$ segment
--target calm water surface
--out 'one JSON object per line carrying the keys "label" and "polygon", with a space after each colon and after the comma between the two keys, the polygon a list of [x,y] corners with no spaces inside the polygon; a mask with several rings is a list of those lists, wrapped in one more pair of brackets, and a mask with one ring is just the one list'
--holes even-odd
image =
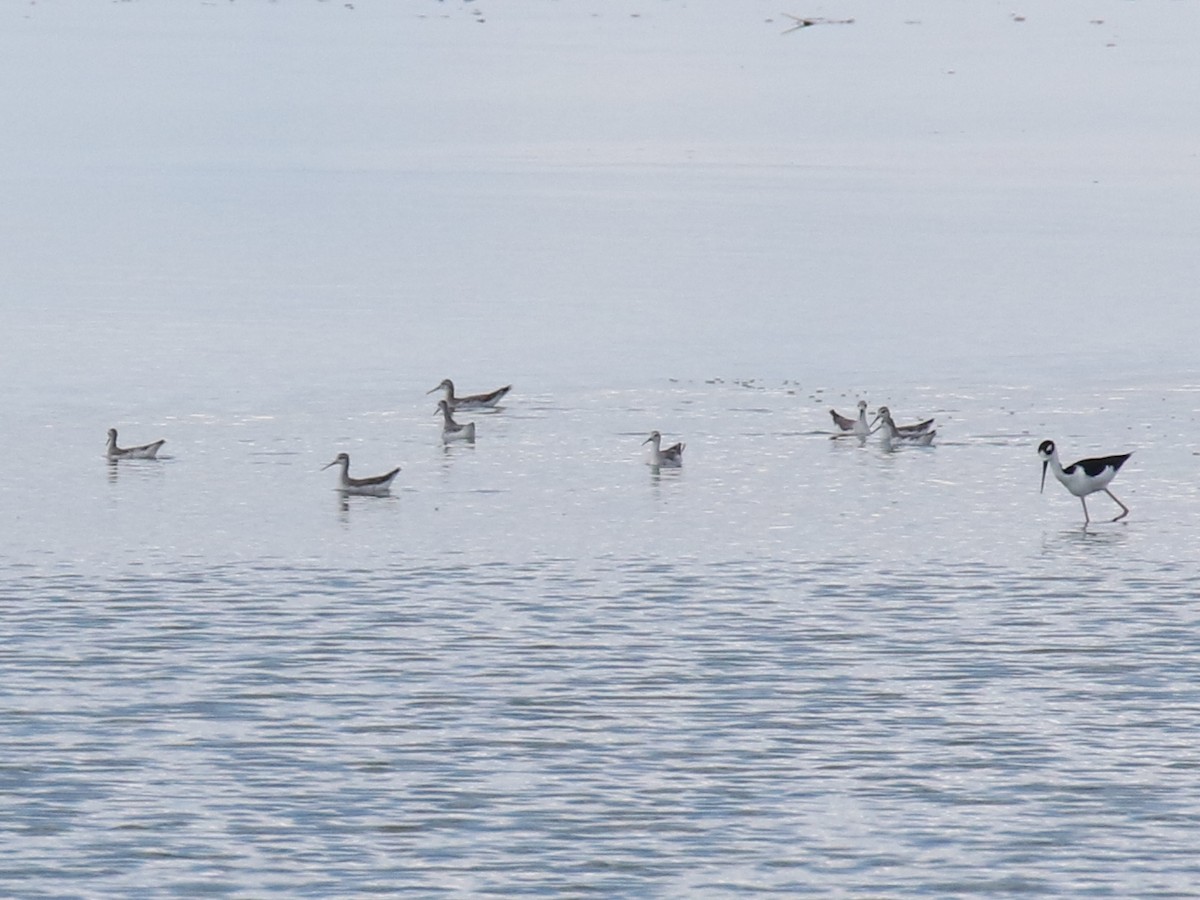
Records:
{"label": "calm water surface", "polygon": [[[430,3],[30,3],[1,12],[0,297],[0,895],[18,897],[682,896],[1195,897],[1200,883],[1200,597],[1195,576],[1200,399],[1195,310],[1199,229],[1194,103],[1166,102],[1196,83],[1193,6],[1043,5],[1024,17],[991,6],[908,3],[784,36],[778,9],[703,2],[588,7],[530,2],[489,9]],[[1038,441],[1056,439],[1065,458],[1135,451],[1112,488],[1133,511],[1121,524],[1102,494],[1085,531],[1079,503],[1052,480],[1039,496]],[[895,452],[829,439],[829,406],[849,412],[861,396],[906,420],[937,416],[938,446]],[[504,411],[477,414],[478,444],[442,448],[430,388],[448,375],[466,392],[516,384]],[[391,498],[340,498],[324,465],[344,450],[358,475],[403,466]],[[652,428],[687,444],[683,470],[651,472],[641,443]],[[101,456],[110,426],[127,445],[166,437],[162,460],[109,464]]]}
{"label": "calm water surface", "polygon": [[[1200,709],[1197,594],[1189,542],[1196,501],[1184,433],[1195,426],[1197,391],[1149,388],[1089,398],[1128,425],[1112,447],[1083,446],[1107,413],[1032,412],[1027,388],[944,394],[916,387],[885,401],[940,420],[940,446],[894,452],[826,437],[827,406],[855,400],[787,385],[713,381],[598,392],[514,391],[506,410],[477,414],[478,444],[442,449],[429,400],[416,388],[399,410],[375,411],[341,389],[314,390],[308,407],[241,417],[150,422],[129,429],[130,439],[170,434],[165,460],[108,465],[100,431],[50,445],[40,466],[61,476],[41,489],[7,478],[4,660],[4,889],[19,896],[674,894],[1189,896],[1196,883],[1200,777],[1192,745]],[[1039,497],[1035,445],[1053,420],[1063,448],[1137,451],[1113,487],[1134,511],[1126,522],[1082,528],[1079,504],[1054,482]],[[392,498],[339,498],[324,463],[347,448],[357,472],[404,466]],[[688,442],[684,469],[653,473],[639,444],[654,425]],[[318,439],[311,430],[325,412],[335,421]]]}

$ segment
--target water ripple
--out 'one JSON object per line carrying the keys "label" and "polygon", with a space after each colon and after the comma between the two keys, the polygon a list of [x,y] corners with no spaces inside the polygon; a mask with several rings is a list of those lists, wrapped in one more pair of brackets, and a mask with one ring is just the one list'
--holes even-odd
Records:
{"label": "water ripple", "polygon": [[471,567],[396,564],[370,569],[232,564],[208,571],[128,572],[85,586],[72,576],[8,573],[10,634],[0,658],[6,693],[0,784],[9,800],[6,882],[28,897],[81,890],[167,896],[260,893],[563,893],[850,894],[1172,892],[1198,875],[1190,837],[1200,817],[1200,777],[1187,761],[1200,707],[1195,598],[1183,573],[1041,577],[981,564],[915,574],[829,561],[761,569],[756,561],[670,562],[649,558],[584,566],[562,559]]}

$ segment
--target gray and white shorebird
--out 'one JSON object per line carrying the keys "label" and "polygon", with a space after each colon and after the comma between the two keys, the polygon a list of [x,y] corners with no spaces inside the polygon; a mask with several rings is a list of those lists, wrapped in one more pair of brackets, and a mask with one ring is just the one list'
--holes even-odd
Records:
{"label": "gray and white shorebird", "polygon": [[840,437],[853,436],[864,440],[870,433],[870,427],[867,421],[867,403],[864,399],[857,403],[858,413],[857,418],[851,418],[841,415],[834,409],[829,410],[835,426],[841,432],[834,435],[835,438]]}
{"label": "gray and white shorebird", "polygon": [[901,425],[896,425],[887,406],[881,406],[877,411],[875,419],[871,422],[871,431],[875,430],[875,423],[885,420],[891,422],[891,426],[895,433],[902,437],[909,437],[916,436],[932,431],[936,419],[930,418],[913,424]]}
{"label": "gray and white shorebird", "polygon": [[914,425],[897,427],[887,406],[882,406],[878,409],[875,421],[879,422],[878,428],[874,429],[882,432],[881,439],[886,448],[906,445],[919,446],[927,446],[932,444],[937,432],[932,428],[933,423],[932,419]]}
{"label": "gray and white shorebird", "polygon": [[109,428],[107,434],[107,441],[106,456],[109,460],[126,459],[155,459],[159,450],[165,442],[164,438],[152,443],[134,447],[122,448],[117,446],[117,437],[118,433],[115,428]]}
{"label": "gray and white shorebird", "polygon": [[442,442],[447,443],[455,441],[465,441],[474,444],[475,438],[475,422],[459,424],[453,417],[448,401],[444,399],[438,402],[438,410],[443,417]]}
{"label": "gray and white shorebird", "polygon": [[1130,511],[1107,487],[1132,453],[1084,459],[1065,467],[1061,465],[1055,443],[1051,440],[1043,440],[1038,448],[1038,454],[1044,464],[1040,490],[1043,493],[1047,468],[1052,470],[1057,479],[1074,495],[1080,498],[1085,517],[1085,527],[1090,521],[1085,496],[1103,490],[1123,511],[1110,521],[1116,522],[1128,515]]}
{"label": "gray and white shorebird", "polygon": [[383,475],[361,478],[352,478],[348,473],[350,461],[348,454],[343,452],[338,454],[334,460],[322,467],[322,471],[336,465],[340,466],[338,490],[346,494],[381,496],[388,494],[393,480],[400,471],[400,466]]}
{"label": "gray and white shorebird", "polygon": [[452,411],[459,409],[471,409],[494,408],[499,402],[511,389],[513,385],[507,385],[487,393],[478,394],[461,397],[456,396],[453,382],[447,378],[436,387],[427,392],[431,394],[439,390],[444,391],[444,400]]}
{"label": "gray and white shorebird", "polygon": [[653,430],[643,444],[651,444],[650,465],[656,467],[662,467],[677,468],[682,466],[682,454],[686,445],[682,443],[676,443],[666,448],[661,447],[662,436],[659,431]]}

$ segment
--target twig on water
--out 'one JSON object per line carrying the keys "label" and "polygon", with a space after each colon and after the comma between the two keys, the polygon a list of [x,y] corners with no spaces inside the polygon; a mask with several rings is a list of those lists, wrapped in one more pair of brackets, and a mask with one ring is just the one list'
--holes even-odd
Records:
{"label": "twig on water", "polygon": [[782,34],[787,34],[797,30],[819,24],[853,24],[855,20],[853,18],[840,20],[821,18],[801,17],[786,13],[781,14],[797,23],[785,30]]}

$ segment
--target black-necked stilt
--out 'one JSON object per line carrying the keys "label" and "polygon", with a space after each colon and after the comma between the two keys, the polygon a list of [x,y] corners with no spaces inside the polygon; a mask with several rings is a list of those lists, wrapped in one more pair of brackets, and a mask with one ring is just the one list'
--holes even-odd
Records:
{"label": "black-necked stilt", "polygon": [[886,448],[898,445],[906,445],[927,446],[931,444],[937,433],[932,427],[933,419],[914,425],[899,427],[895,425],[887,406],[880,406],[875,419],[880,423],[878,430],[882,430],[882,441]]}
{"label": "black-necked stilt", "polygon": [[449,403],[443,399],[438,402],[438,411],[443,415],[443,422],[442,439],[443,443],[461,440],[473,443],[475,439],[475,422],[460,424],[454,420]]}
{"label": "black-necked stilt", "polygon": [[867,421],[867,404],[866,400],[860,400],[857,405],[858,409],[858,418],[851,418],[840,415],[834,408],[829,411],[835,425],[842,433],[833,435],[837,437],[854,436],[864,440],[870,434],[870,427]]}
{"label": "black-necked stilt", "polygon": [[1047,468],[1051,468],[1057,479],[1074,495],[1080,498],[1085,516],[1085,526],[1090,522],[1085,496],[1103,490],[1123,511],[1111,521],[1119,521],[1131,512],[1107,487],[1132,453],[1080,460],[1066,467],[1061,465],[1055,443],[1051,440],[1045,440],[1038,446],[1038,454],[1043,462],[1043,472],[1040,491],[1044,491],[1044,486]]}
{"label": "black-necked stilt", "polygon": [[433,393],[440,390],[445,392],[445,401],[451,410],[478,408],[494,408],[497,404],[511,389],[512,385],[507,385],[490,392],[462,397],[456,397],[454,385],[450,379],[445,379],[437,386],[426,393]]}
{"label": "black-necked stilt", "polygon": [[678,443],[666,448],[661,448],[661,433],[655,429],[642,444],[652,443],[650,465],[657,467],[682,467],[682,454],[685,447],[684,443]]}
{"label": "black-necked stilt", "polygon": [[110,428],[107,433],[108,440],[106,452],[107,458],[111,460],[122,459],[155,459],[159,450],[165,442],[164,438],[152,443],[140,446],[125,448],[117,447],[117,432],[116,428]]}
{"label": "black-necked stilt", "polygon": [[348,471],[350,459],[347,453],[339,453],[335,459],[323,467],[322,470],[338,464],[341,467],[338,490],[346,494],[381,496],[389,493],[391,483],[401,469],[398,467],[383,475],[364,478],[353,478],[349,476]]}

